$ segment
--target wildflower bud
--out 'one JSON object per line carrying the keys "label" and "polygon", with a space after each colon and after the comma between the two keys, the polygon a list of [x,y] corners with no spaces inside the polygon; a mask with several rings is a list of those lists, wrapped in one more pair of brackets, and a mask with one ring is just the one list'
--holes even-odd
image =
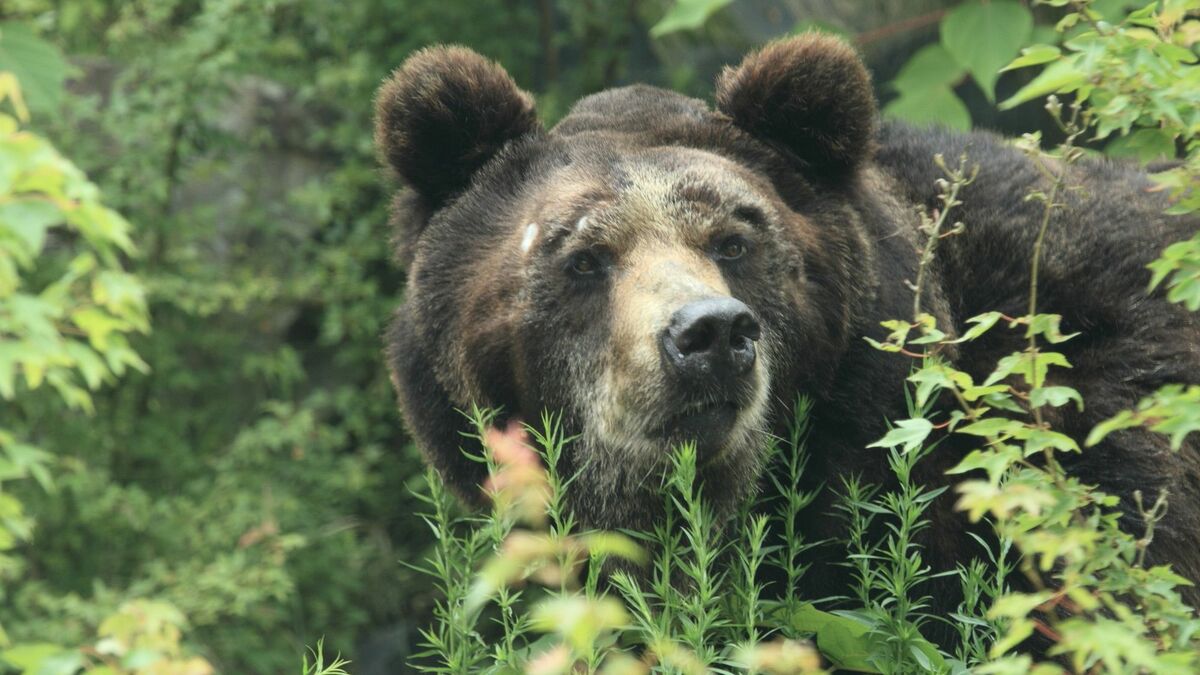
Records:
{"label": "wildflower bud", "polygon": [[935,181],[935,185],[940,192],[944,193],[948,191],[950,187],[949,182],[943,178],[940,178]]}
{"label": "wildflower bud", "polygon": [[485,492],[491,497],[499,511],[512,513],[525,522],[537,526],[544,525],[546,518],[546,511],[551,495],[547,476],[535,451],[527,445],[527,435],[519,422],[511,422],[504,431],[492,428],[485,432],[484,443],[490,450],[494,465],[492,473],[484,484]]}
{"label": "wildflower bud", "polygon": [[1061,115],[1062,105],[1060,101],[1056,95],[1050,95],[1047,99],[1045,106],[1045,109],[1053,116],[1058,117]]}
{"label": "wildflower bud", "polygon": [[753,672],[780,673],[801,673],[820,672],[821,660],[816,650],[809,643],[783,639],[760,644],[739,654],[742,665]]}
{"label": "wildflower bud", "polygon": [[563,643],[543,652],[528,662],[525,667],[525,672],[531,675],[556,675],[571,671],[574,664],[569,647]]}

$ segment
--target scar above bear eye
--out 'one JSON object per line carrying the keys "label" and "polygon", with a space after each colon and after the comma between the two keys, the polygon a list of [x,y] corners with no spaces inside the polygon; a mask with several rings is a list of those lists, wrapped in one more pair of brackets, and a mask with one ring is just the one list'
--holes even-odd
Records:
{"label": "scar above bear eye", "polygon": [[756,227],[762,227],[766,225],[766,217],[764,212],[756,206],[744,205],[735,208],[732,214],[733,218],[740,220]]}
{"label": "scar above bear eye", "polygon": [[729,235],[719,240],[715,249],[715,255],[719,260],[730,261],[742,258],[747,252],[749,248],[749,244],[747,240],[740,235]]}

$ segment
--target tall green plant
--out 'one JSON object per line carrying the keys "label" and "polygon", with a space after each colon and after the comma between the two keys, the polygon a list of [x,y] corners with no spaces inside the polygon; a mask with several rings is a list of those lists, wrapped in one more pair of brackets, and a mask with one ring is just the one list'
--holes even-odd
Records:
{"label": "tall green plant", "polygon": [[[1033,591],[1006,593],[991,606],[989,616],[1002,622],[1000,636],[989,652],[992,659],[980,672],[1055,672],[1060,668],[1050,663],[1033,664],[1029,656],[1006,653],[1037,631],[1054,644],[1050,651],[1078,671],[1096,668],[1107,671],[1188,672],[1200,664],[1199,620],[1173,588],[1187,582],[1165,567],[1144,567],[1144,551],[1166,504],[1136,504],[1148,531],[1131,533],[1120,530],[1115,499],[1066,475],[1058,455],[1082,450],[1073,440],[1049,428],[1043,418],[1043,408],[1084,404],[1076,390],[1046,384],[1050,368],[1070,366],[1052,347],[1072,337],[1058,332],[1059,316],[1038,314],[1037,282],[1042,240],[1053,210],[1061,207],[1068,167],[1081,156],[1074,142],[1091,129],[1100,138],[1147,123],[1156,124],[1153,134],[1181,140],[1191,155],[1166,181],[1179,186],[1173,211],[1188,211],[1195,185],[1192,169],[1194,145],[1194,91],[1177,85],[1195,77],[1194,54],[1174,43],[1177,26],[1187,18],[1185,3],[1146,6],[1119,25],[1107,24],[1082,1],[1059,24],[1066,29],[1083,20],[1093,27],[1066,42],[1067,54],[1049,47],[1032,48],[1015,66],[1049,63],[1045,71],[1005,105],[1010,105],[1052,92],[1073,93],[1076,101],[1068,109],[1051,96],[1048,107],[1067,139],[1047,161],[1033,136],[1023,146],[1048,177],[1049,189],[1029,195],[1044,204],[1044,217],[1032,256],[1028,314],[1017,318],[988,313],[970,320],[975,326],[956,341],[974,340],[1003,320],[1026,333],[1027,349],[1001,359],[993,373],[980,384],[935,356],[946,339],[924,315],[911,322],[896,322],[890,342],[880,347],[894,351],[907,345],[929,345],[925,361],[910,379],[929,394],[951,394],[962,406],[948,422],[956,433],[980,437],[980,447],[963,459],[951,473],[983,472],[987,478],[966,480],[958,486],[960,507],[975,521],[986,515],[1022,555],[1019,569]],[[1152,420],[1156,429],[1172,434],[1176,448],[1197,414],[1184,389],[1170,386],[1141,404],[1141,414],[1154,409],[1154,418],[1127,412],[1097,427],[1087,442],[1095,443],[1112,430]],[[919,418],[900,423],[927,436],[933,425]],[[1152,287],[1167,277],[1170,263],[1159,260]],[[891,435],[883,441],[893,447],[919,440]],[[996,415],[1000,410],[1025,414],[1018,397],[1028,405],[1028,418]],[[1178,245],[1167,253],[1183,261]],[[915,329],[920,338],[911,340],[907,331]],[[957,184],[962,176],[948,175]]]}
{"label": "tall green plant", "polygon": [[[764,500],[778,508],[763,514],[747,504],[730,523],[717,523],[697,481],[695,448],[687,444],[676,450],[662,489],[664,516],[651,532],[628,532],[641,546],[619,535],[578,531],[563,501],[572,479],[557,472],[558,459],[567,443],[553,417],[544,418],[538,427],[490,430],[491,415],[475,411],[472,416],[485,445],[490,477],[485,485],[493,507],[478,518],[463,517],[436,477],[430,473],[427,520],[439,543],[424,569],[443,592],[434,624],[424,632],[427,648],[414,663],[427,672],[491,671],[496,672],[704,673],[715,672],[786,673],[819,672],[823,656],[835,667],[867,672],[905,672],[916,667],[944,671],[965,667],[941,652],[919,634],[924,615],[918,589],[930,575],[912,538],[925,524],[922,513],[935,494],[910,481],[908,473],[923,454],[894,454],[895,468],[901,474],[900,491],[876,496],[850,495],[848,511],[866,511],[895,522],[894,536],[866,543],[856,558],[880,572],[867,582],[862,611],[830,613],[803,599],[801,552],[818,542],[804,542],[794,531],[813,495],[796,489],[807,457],[804,445],[809,403],[799,401],[789,437],[777,440],[773,453],[782,469]],[[761,576],[769,570],[786,580],[787,594],[769,599]],[[993,594],[989,573],[976,571],[971,580]],[[976,604],[962,609],[964,618],[983,624]]]}
{"label": "tall green plant", "polygon": [[[1045,66],[1039,76],[1002,105],[1010,106],[1051,93],[1068,94],[1089,108],[1086,123],[1096,139],[1114,139],[1112,143],[1120,152],[1145,159],[1175,158],[1178,150],[1183,156],[1175,166],[1152,176],[1163,189],[1170,191],[1173,202],[1168,213],[1185,214],[1200,211],[1200,69],[1197,65],[1200,40],[1200,1],[1173,0],[1145,5],[1118,22],[1105,19],[1093,2],[1054,0],[1045,4],[1070,7],[1058,27],[1077,33],[1059,49],[1042,45],[1009,67]],[[1087,441],[1091,446],[1118,429],[1142,425],[1169,436],[1176,450],[1185,435],[1200,430],[1200,388],[1169,385],[1140,403],[1136,410],[1124,412],[1097,428]],[[1167,298],[1194,311],[1200,310],[1200,232],[1189,240],[1170,245],[1151,266],[1150,290],[1164,286]]]}

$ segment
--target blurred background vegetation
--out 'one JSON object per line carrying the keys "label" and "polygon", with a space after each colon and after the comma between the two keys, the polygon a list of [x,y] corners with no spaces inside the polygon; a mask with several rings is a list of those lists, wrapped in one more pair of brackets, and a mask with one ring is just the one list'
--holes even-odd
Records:
{"label": "blurred background vegetation", "polygon": [[[124,216],[137,249],[70,231],[50,236],[38,265],[24,265],[27,288],[48,288],[80,254],[101,246],[101,268],[139,280],[99,327],[78,324],[55,338],[89,345],[106,366],[88,368],[87,355],[36,356],[64,369],[63,385],[41,386],[32,349],[39,336],[0,337],[0,386],[11,380],[0,413],[0,486],[16,506],[1,501],[0,623],[10,664],[63,647],[93,644],[136,623],[141,631],[204,658],[220,673],[292,672],[305,648],[325,637],[325,651],[351,657],[360,674],[401,672],[433,603],[431,584],[402,563],[422,560],[431,538],[412,493],[425,481],[421,460],[402,430],[380,354],[380,333],[403,292],[403,274],[390,263],[385,207],[390,198],[370,146],[372,98],[377,84],[414,49],[441,41],[465,44],[503,63],[521,86],[536,93],[545,122],[554,123],[581,94],[640,80],[707,97],[714,73],[766,39],[813,27],[845,34],[859,46],[876,74],[880,99],[891,116],[1016,132],[1043,126],[1039,104],[1001,112],[994,106],[1030,80],[1030,74],[994,74],[1025,45],[1052,39],[1053,18],[1014,0],[987,3],[946,0],[731,0],[605,2],[594,0],[3,0],[0,4],[0,71],[15,74],[29,112],[21,125],[50,141],[97,185],[107,207]],[[73,673],[80,663],[66,661],[54,672]],[[0,320],[11,320],[12,304],[0,306]],[[14,122],[25,116],[10,94]],[[961,36],[991,36],[964,47]],[[78,305],[48,310],[72,316]],[[947,40],[947,21],[962,23]]]}

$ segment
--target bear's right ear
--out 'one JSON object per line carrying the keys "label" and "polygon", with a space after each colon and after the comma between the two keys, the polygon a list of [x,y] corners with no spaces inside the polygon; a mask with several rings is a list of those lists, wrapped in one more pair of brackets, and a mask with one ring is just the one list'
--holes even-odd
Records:
{"label": "bear's right ear", "polygon": [[472,176],[508,142],[540,128],[532,96],[519,89],[502,67],[467,48],[452,46],[436,46],[418,51],[406,60],[379,89],[376,99],[375,142],[382,159],[419,193],[428,207],[437,209],[450,197],[468,186]]}
{"label": "bear's right ear", "polygon": [[854,49],[839,38],[812,32],[776,41],[749,55],[735,68],[726,68],[719,77],[716,88],[717,107],[739,127],[756,137],[788,151],[816,175],[837,179],[851,172],[870,156],[874,135],[876,111],[869,73]]}

